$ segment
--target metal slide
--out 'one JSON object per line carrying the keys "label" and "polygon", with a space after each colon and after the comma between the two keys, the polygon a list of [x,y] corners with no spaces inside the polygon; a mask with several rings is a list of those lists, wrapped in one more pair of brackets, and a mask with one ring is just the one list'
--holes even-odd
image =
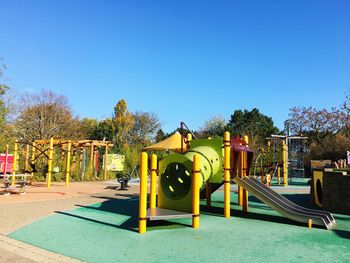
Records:
{"label": "metal slide", "polygon": [[251,193],[264,203],[284,216],[298,222],[307,223],[310,218],[313,224],[321,226],[325,226],[327,229],[331,229],[335,224],[335,220],[331,213],[324,211],[304,208],[292,202],[263,184],[259,181],[253,177],[243,177],[245,178],[234,177],[233,181]]}

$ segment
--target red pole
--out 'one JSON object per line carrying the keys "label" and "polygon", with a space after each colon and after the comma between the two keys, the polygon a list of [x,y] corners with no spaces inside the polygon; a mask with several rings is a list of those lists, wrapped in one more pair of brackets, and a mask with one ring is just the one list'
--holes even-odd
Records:
{"label": "red pole", "polygon": [[4,177],[4,179],[7,171],[8,154],[8,147],[10,146],[6,145],[5,157],[4,166],[3,173]]}

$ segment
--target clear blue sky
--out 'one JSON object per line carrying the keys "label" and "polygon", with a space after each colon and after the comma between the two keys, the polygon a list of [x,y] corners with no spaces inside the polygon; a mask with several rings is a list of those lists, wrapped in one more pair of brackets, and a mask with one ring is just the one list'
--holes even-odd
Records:
{"label": "clear blue sky", "polygon": [[151,111],[156,112],[164,124],[164,130],[170,131],[176,128],[180,121],[184,121],[193,129],[197,129],[208,119],[218,114],[228,119],[235,109],[249,109],[256,107],[272,118],[280,129],[292,106],[302,106],[329,107],[339,105],[344,99],[344,94],[350,87],[350,0],[312,1],[199,1],[93,1],[89,0],[49,1],[0,1],[0,54],[8,68],[6,75],[10,80],[8,84],[19,92],[44,89],[52,90],[66,95],[75,113],[81,117],[93,117],[101,119],[110,116],[117,101],[122,98],[126,99],[130,110]]}

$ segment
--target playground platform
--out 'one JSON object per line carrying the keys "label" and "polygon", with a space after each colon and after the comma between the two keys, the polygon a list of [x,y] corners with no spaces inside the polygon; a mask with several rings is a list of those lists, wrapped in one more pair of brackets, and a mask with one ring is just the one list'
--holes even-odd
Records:
{"label": "playground platform", "polygon": [[[61,198],[61,202],[70,202],[67,208],[57,209],[24,226],[12,230],[7,233],[9,237],[34,246],[86,262],[165,262],[211,262],[219,258],[221,262],[239,261],[244,262],[299,262],[347,262],[350,257],[350,216],[334,214],[337,221],[336,228],[328,231],[322,228],[315,228],[309,229],[304,225],[285,218],[262,203],[252,196],[249,197],[249,213],[245,214],[237,204],[236,186],[232,186],[231,213],[231,218],[227,219],[222,216],[223,204],[223,194],[220,190],[213,194],[211,209],[206,208],[204,202],[201,205],[200,229],[194,230],[191,226],[191,219],[183,219],[158,221],[150,222],[144,235],[137,234],[138,201],[137,186],[132,187],[131,191],[121,191],[106,189],[101,186],[100,193],[87,193],[86,195],[69,198]],[[309,202],[309,190],[307,185],[292,185],[286,188],[281,187],[277,190],[291,200],[306,207],[312,207]],[[41,200],[33,203],[53,202]]]}

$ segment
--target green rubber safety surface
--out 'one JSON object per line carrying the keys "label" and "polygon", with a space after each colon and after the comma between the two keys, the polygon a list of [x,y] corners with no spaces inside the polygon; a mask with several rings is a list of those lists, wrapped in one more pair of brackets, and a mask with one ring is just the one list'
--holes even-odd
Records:
{"label": "green rubber safety surface", "polygon": [[[232,202],[231,219],[223,218],[223,192],[215,192],[212,198],[213,209],[208,209],[201,205],[200,229],[196,230],[191,227],[191,219],[186,219],[167,221],[153,221],[148,223],[147,232],[143,235],[137,234],[138,198],[132,197],[125,199],[111,199],[104,202],[53,215],[39,220],[10,234],[12,238],[58,253],[89,262],[238,262],[349,262],[350,256],[350,216],[340,215],[335,215],[337,226],[335,230],[328,230],[317,228],[308,229],[305,225],[288,220],[266,206],[253,197],[249,197],[249,213],[243,213],[237,205],[237,194],[232,193]],[[297,203],[306,205],[308,201],[308,195],[285,195]]]}

